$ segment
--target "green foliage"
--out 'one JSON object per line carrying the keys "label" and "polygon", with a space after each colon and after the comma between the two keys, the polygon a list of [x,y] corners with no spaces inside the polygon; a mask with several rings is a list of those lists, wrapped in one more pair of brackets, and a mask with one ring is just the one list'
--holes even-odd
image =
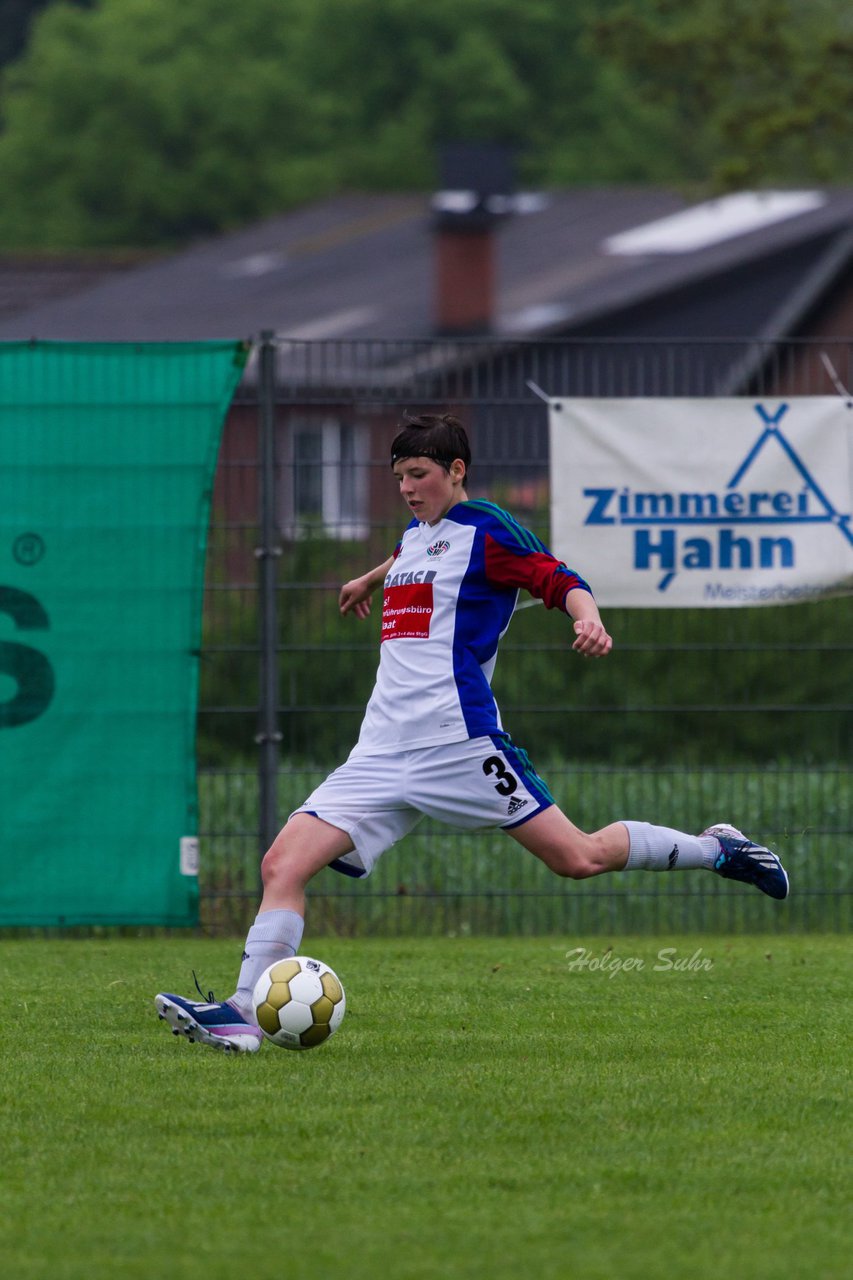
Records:
{"label": "green foliage", "polygon": [[853,109],[853,15],[845,0],[729,0],[724,5],[715,0],[628,0],[595,23],[595,45],[600,55],[620,69],[645,109],[663,108],[664,136],[681,176],[708,181],[718,190],[776,183],[821,182],[845,183],[853,178],[849,128]]}
{"label": "green foliage", "polygon": [[[353,746],[377,668],[381,600],[375,600],[371,618],[362,624],[352,616],[341,618],[337,603],[340,584],[386,558],[400,532],[396,529],[374,529],[371,541],[350,543],[310,535],[285,544],[278,566],[277,618],[279,700],[283,755],[292,759],[322,760],[332,765]],[[260,641],[259,598],[253,586],[208,592],[204,621],[200,678],[199,764],[204,768],[253,759],[256,752],[254,738],[258,724]],[[227,576],[228,539],[214,530],[208,555],[208,582]]]}
{"label": "green foliage", "polygon": [[726,186],[764,182],[850,181],[853,30],[846,0],[736,0],[724,6],[713,0],[529,0],[522,8],[513,0],[253,0],[237,6],[222,0],[104,0],[91,7],[53,2],[37,17],[24,55],[8,66],[0,83],[1,242],[8,248],[171,244],[226,228],[347,188],[426,189],[436,181],[436,147],[442,141],[464,138],[506,141],[519,149],[523,182],[546,186],[577,182],[698,182]]}
{"label": "green foliage", "polygon": [[287,548],[281,567],[281,580],[295,584],[278,616],[282,656],[279,670],[282,716],[283,752],[289,759],[340,763],[355,742],[365,706],[373,685],[378,662],[381,592],[374,597],[370,618],[362,622],[351,615],[341,618],[338,608],[339,585],[387,558],[400,532],[375,530],[372,544],[335,542],[321,537],[296,541]]}
{"label": "green foliage", "polygon": [[[571,651],[572,633],[564,615],[536,606],[519,610],[502,644],[492,684],[508,730],[535,757],[621,766],[786,761],[809,764],[842,760],[853,747],[846,692],[853,684],[853,659],[848,640],[853,614],[853,599],[784,608],[717,610],[611,610],[606,619],[616,645],[606,660],[583,660]],[[331,766],[340,762],[355,741],[378,661],[380,597],[366,623],[338,616],[339,584],[385,558],[398,531],[375,529],[370,546],[311,537],[289,544],[280,566],[279,638],[282,751],[287,758]],[[205,646],[225,646],[221,654],[208,653],[204,663],[202,705],[251,705],[257,689],[256,618],[242,607],[236,633],[220,618],[209,618]],[[245,723],[238,743],[234,721],[220,720],[204,738],[202,764],[222,762],[246,750],[254,721]],[[226,647],[238,644],[243,652],[231,655]]]}
{"label": "green foliage", "polygon": [[[550,753],[548,739],[537,739],[533,759],[560,807],[581,830],[594,831],[620,818],[652,821],[693,832],[725,817],[780,852],[794,888],[784,908],[764,895],[709,874],[614,874],[566,884],[500,831],[459,832],[428,819],[384,855],[368,881],[355,881],[328,870],[311,883],[309,908],[310,934],[328,937],[413,936],[460,934],[522,935],[553,931],[607,935],[730,931],[735,933],[849,931],[853,909],[853,868],[848,854],[851,824],[851,786],[845,762],[818,767],[776,765],[724,767],[712,759],[697,766],[618,766],[562,760]],[[202,917],[207,929],[243,933],[256,914],[259,859],[257,778],[248,768],[204,772],[199,781],[202,860]],[[327,769],[288,761],[279,773],[277,799],[282,822],[324,778]]]}
{"label": "green foliage", "polygon": [[562,132],[561,83],[566,59],[575,66],[577,87],[588,78],[576,46],[582,17],[542,0],[529,6],[521,25],[513,0],[469,0],[461,5],[440,0],[426,8],[409,0],[324,0],[257,0],[239,7],[212,0],[177,7],[166,0],[106,0],[88,13],[53,4],[38,22],[27,55],[6,74],[2,102],[5,130],[0,142],[0,180],[7,198],[0,216],[0,234],[8,244],[144,244],[181,239],[244,221],[350,185],[419,188],[434,181],[435,144],[448,137],[496,138],[527,145],[535,132]]}
{"label": "green foliage", "polygon": [[[848,1177],[840,1151],[849,1055],[849,953],[840,939],[614,938],[612,952],[590,938],[560,936],[528,939],[325,942],[320,955],[340,973],[349,1003],[343,1026],[326,1046],[300,1055],[265,1045],[259,1054],[233,1060],[166,1035],[151,1003],[156,990],[184,990],[193,967],[214,990],[230,991],[239,961],[240,944],[193,939],[2,942],[5,1014],[10,1045],[0,1083],[4,1117],[0,1249],[5,1274],[30,1280],[224,1279],[236,1272],[262,1277],[424,1280],[431,1278],[514,1280],[521,1272],[546,1280],[646,1280],[650,1277],[839,1279],[849,1271]],[[589,965],[573,969],[567,952],[586,946]],[[666,968],[694,957],[712,968]],[[618,970],[594,967],[630,959],[641,964]]]}
{"label": "green foliage", "polygon": [[853,601],[847,598],[815,604],[780,608],[721,610],[609,610],[605,619],[614,639],[614,650],[605,660],[581,661],[571,651],[565,619],[538,609],[523,610],[514,620],[502,647],[493,685],[512,734],[532,749],[544,740],[559,757],[622,765],[641,765],[795,761],[808,763],[843,760],[853,747],[846,692],[853,684],[853,656],[847,639],[853,619]]}
{"label": "green foliage", "polygon": [[[32,23],[36,17],[53,0],[0,0],[0,67],[17,58],[26,47]],[[65,0],[87,7],[92,0]]]}
{"label": "green foliage", "polygon": [[158,0],[107,0],[89,12],[54,4],[37,24],[28,55],[6,72],[3,105],[5,131],[0,141],[0,180],[6,192],[16,192],[14,204],[6,202],[0,232],[7,241],[65,245],[159,242],[209,231],[322,192],[328,180],[323,157],[334,133],[332,105],[322,93],[307,98],[303,77],[298,73],[310,4],[304,0],[233,5],[217,0],[177,6]]}

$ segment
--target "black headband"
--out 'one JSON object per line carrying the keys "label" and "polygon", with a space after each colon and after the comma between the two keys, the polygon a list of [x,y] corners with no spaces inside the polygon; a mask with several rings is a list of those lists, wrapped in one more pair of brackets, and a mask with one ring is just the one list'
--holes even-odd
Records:
{"label": "black headband", "polygon": [[460,455],[454,454],[450,455],[446,454],[440,454],[426,448],[415,453],[408,450],[404,452],[396,453],[392,453],[391,458],[391,463],[392,467],[399,460],[411,457],[425,457],[449,468],[452,463]]}

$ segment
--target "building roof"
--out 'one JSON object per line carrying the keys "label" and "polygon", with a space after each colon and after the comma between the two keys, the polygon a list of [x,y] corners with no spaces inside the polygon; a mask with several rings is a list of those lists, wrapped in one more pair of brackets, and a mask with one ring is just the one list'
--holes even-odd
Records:
{"label": "building roof", "polygon": [[127,271],[140,260],[141,255],[125,253],[111,254],[8,254],[0,255],[0,320],[38,308],[57,299],[86,291],[111,274]]}
{"label": "building roof", "polygon": [[[841,188],[805,192],[745,193],[709,202],[692,202],[671,189],[614,188],[569,190],[516,198],[515,211],[497,226],[497,298],[491,333],[509,338],[640,332],[653,336],[773,336],[791,332],[801,314],[847,267],[853,257],[853,189]],[[167,341],[252,337],[267,329],[293,339],[433,338],[433,221],[427,196],[351,194],[330,199],[194,245],[47,297],[34,280],[30,296],[19,279],[12,304],[0,310],[0,339]]]}

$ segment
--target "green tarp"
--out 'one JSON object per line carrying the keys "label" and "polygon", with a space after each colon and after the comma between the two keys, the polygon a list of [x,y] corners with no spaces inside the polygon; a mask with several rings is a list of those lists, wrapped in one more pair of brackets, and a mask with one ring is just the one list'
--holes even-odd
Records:
{"label": "green tarp", "polygon": [[244,343],[180,344],[0,344],[0,925],[154,924],[180,926],[196,923],[198,908],[195,724],[204,558],[213,477],[223,418],[245,362]]}

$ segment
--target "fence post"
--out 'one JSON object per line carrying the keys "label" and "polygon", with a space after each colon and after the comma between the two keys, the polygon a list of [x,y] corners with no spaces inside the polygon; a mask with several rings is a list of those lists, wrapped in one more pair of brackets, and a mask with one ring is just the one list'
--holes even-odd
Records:
{"label": "fence post", "polygon": [[260,748],[258,766],[260,855],[266,851],[279,829],[277,807],[277,778],[281,737],[278,718],[279,690],[277,653],[278,641],[277,608],[277,562],[282,552],[276,512],[276,483],[275,346],[273,333],[264,330],[261,334],[259,353],[260,519],[261,541],[255,552],[259,566],[259,623],[260,659],[259,682],[259,725],[256,741]]}

